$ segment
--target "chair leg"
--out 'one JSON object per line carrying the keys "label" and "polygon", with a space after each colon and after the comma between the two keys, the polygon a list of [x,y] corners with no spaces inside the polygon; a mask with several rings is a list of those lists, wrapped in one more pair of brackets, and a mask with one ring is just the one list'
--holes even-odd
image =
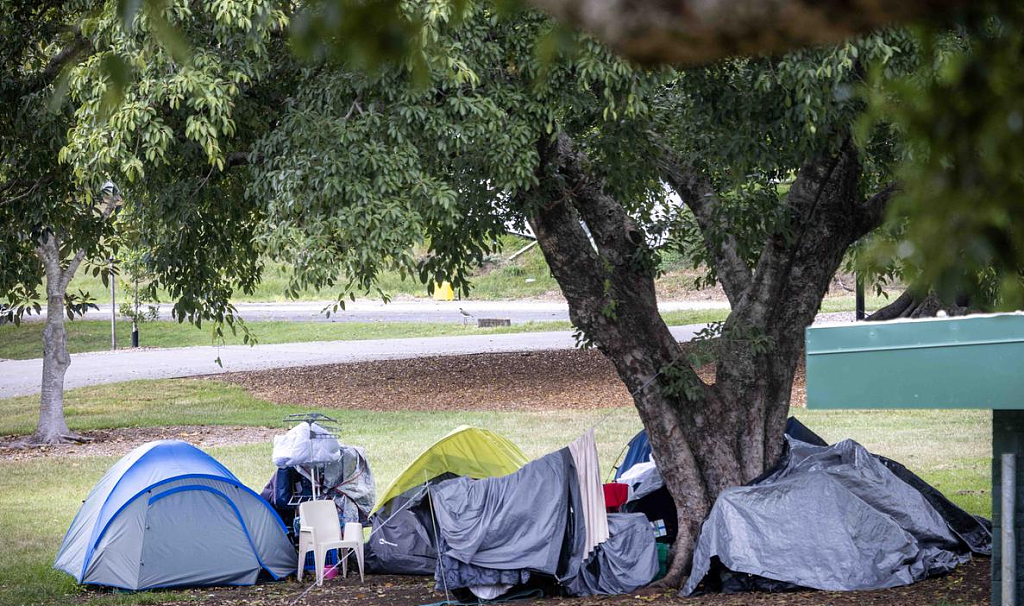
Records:
{"label": "chair leg", "polygon": [[308,552],[304,552],[300,551],[298,556],[297,573],[297,579],[300,583],[303,577],[305,558]]}
{"label": "chair leg", "polygon": [[323,585],[324,569],[327,550],[323,549],[318,546],[315,550],[315,566],[317,585],[321,586]]}
{"label": "chair leg", "polygon": [[364,544],[360,543],[356,550],[356,556],[360,579],[360,583],[364,583],[364,556],[363,545]]}
{"label": "chair leg", "polygon": [[338,558],[339,558],[342,570],[342,577],[343,579],[347,578],[347,562],[348,554],[346,548],[338,549]]}

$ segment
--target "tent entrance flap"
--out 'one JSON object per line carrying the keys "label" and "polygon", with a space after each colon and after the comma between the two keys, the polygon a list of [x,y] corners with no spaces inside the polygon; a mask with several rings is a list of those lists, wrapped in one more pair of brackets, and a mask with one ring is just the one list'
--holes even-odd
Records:
{"label": "tent entrance flap", "polygon": [[[145,519],[146,528],[139,571],[139,584],[146,587],[176,586],[231,585],[252,584],[263,567],[255,553],[241,518],[223,493],[201,486],[189,486],[162,493],[149,501]],[[206,537],[201,543],[191,539],[196,536]]]}

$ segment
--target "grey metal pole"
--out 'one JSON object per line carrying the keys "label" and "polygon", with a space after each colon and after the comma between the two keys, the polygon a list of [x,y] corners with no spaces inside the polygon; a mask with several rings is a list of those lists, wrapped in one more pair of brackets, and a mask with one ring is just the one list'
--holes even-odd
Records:
{"label": "grey metal pole", "polygon": [[109,260],[110,266],[110,279],[111,301],[111,351],[116,350],[117,346],[116,327],[116,312],[115,289],[114,258],[112,256]]}
{"label": "grey metal pole", "polygon": [[134,298],[134,315],[132,319],[131,347],[136,348],[139,346],[138,315],[139,310],[138,287],[138,268],[136,268]]}
{"label": "grey metal pole", "polygon": [[865,309],[865,294],[863,278],[858,272],[855,278],[856,287],[855,290],[855,317],[856,321],[862,321],[866,318]]}
{"label": "grey metal pole", "polygon": [[1015,515],[1016,477],[1015,473],[1016,457],[1015,453],[1003,453],[1001,457],[1001,540],[1001,586],[1002,606],[1017,606],[1016,583],[1016,548]]}

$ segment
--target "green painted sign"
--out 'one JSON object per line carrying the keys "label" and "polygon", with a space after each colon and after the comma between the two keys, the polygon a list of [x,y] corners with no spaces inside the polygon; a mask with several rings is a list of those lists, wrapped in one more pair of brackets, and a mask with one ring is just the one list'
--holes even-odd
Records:
{"label": "green painted sign", "polygon": [[885,322],[813,326],[806,329],[807,407],[820,409],[939,408],[1024,409],[1024,313],[1014,313]]}

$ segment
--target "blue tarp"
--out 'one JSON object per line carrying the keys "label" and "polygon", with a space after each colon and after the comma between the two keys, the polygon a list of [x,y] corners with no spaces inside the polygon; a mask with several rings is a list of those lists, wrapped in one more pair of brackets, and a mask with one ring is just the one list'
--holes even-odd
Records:
{"label": "blue tarp", "polygon": [[652,452],[646,429],[644,429],[634,436],[629,442],[627,451],[623,460],[617,469],[615,475],[616,480],[620,478],[622,474],[635,465],[650,460]]}

